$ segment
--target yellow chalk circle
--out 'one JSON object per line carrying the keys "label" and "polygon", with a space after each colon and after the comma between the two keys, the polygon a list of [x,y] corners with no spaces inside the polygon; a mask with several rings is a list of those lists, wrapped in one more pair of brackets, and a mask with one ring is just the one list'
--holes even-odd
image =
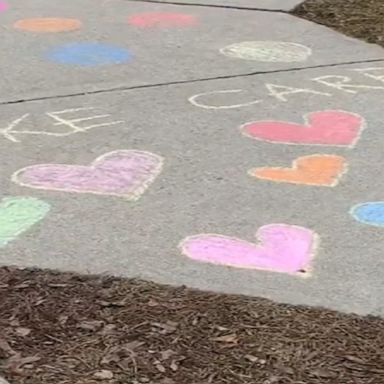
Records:
{"label": "yellow chalk circle", "polygon": [[229,57],[264,62],[298,62],[307,60],[312,52],[310,48],[300,44],[287,42],[265,41],[248,41],[233,44],[225,47],[220,50],[221,53]]}

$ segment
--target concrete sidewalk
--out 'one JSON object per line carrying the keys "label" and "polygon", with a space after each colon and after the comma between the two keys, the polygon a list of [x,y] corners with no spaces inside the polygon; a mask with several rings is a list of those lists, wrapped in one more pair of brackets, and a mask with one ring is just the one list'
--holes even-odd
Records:
{"label": "concrete sidewalk", "polygon": [[[285,13],[130,1],[105,1],[95,6],[94,0],[68,1],[59,5],[43,0],[31,4],[25,0],[10,2],[0,16],[5,29],[3,43],[8,55],[2,56],[0,150],[2,155],[0,222],[0,263],[4,265],[33,266],[86,273],[107,273],[217,291],[267,297],[280,302],[323,306],[348,312],[384,315],[382,275],[384,271],[382,256],[384,216],[381,175],[383,116],[381,99],[384,91],[384,51],[379,47],[351,39],[323,27],[296,18]],[[37,17],[54,17],[62,20],[23,20]]]}

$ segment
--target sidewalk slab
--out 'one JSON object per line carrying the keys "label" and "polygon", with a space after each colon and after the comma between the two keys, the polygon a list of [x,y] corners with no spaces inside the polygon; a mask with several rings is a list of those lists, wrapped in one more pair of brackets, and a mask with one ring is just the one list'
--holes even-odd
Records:
{"label": "sidewalk slab", "polygon": [[[382,172],[384,61],[374,66],[364,64],[250,76],[241,78],[48,100],[1,106],[2,137],[0,143],[2,174],[0,185],[2,197],[14,200],[2,201],[3,220],[0,247],[0,263],[5,265],[34,266],[87,273],[108,273],[216,291],[266,297],[282,302],[323,306],[342,311],[384,316],[382,276],[384,272],[382,256],[383,220],[379,205],[372,208],[368,216],[355,208],[364,202],[383,202],[382,182],[377,178]],[[245,250],[255,256],[256,233],[262,226],[282,224],[290,227],[277,232],[278,244],[292,238],[300,240],[280,249],[288,261],[294,253],[314,257],[302,263],[304,272],[290,273],[284,259],[276,260],[278,272],[270,272],[246,265],[233,267],[226,257],[242,250],[238,256],[243,260]],[[326,164],[320,180],[311,179],[311,171],[305,171],[295,183],[275,179],[252,176],[248,171],[264,167],[290,168],[296,159],[313,155],[334,157],[339,163]],[[226,244],[217,250],[230,250],[215,263],[194,259],[196,252],[185,252],[186,241],[200,234],[226,236]],[[275,121],[274,130],[264,131],[265,140],[255,140],[249,127],[256,130],[258,121]],[[123,152],[129,165],[125,171],[115,154],[118,150],[147,152],[138,154]],[[303,126],[307,114],[316,112],[310,121],[312,128]],[[301,132],[301,136],[287,136],[285,129],[289,122],[290,132]],[[267,137],[277,131],[282,137]],[[15,200],[17,196],[36,200]],[[338,185],[329,183],[337,177]],[[73,165],[66,168],[56,164]],[[297,227],[305,228],[299,234]]]}
{"label": "sidewalk slab", "polygon": [[[303,2],[302,0],[209,0],[205,1],[201,0],[174,0],[176,1],[168,0],[154,0],[154,2],[174,3],[191,4],[209,6],[209,5],[213,6],[232,7],[237,8],[274,10],[289,11],[295,7]],[[140,2],[142,0],[135,0]]]}
{"label": "sidewalk slab", "polygon": [[[384,52],[382,48],[349,38],[324,27],[282,13],[168,5],[114,0],[101,2],[96,7],[93,0],[74,1],[70,0],[57,4],[47,0],[40,0],[32,5],[28,0],[9,2],[9,8],[1,14],[4,47],[8,47],[7,54],[2,56],[2,73],[0,84],[2,91],[0,102],[12,101],[40,97],[50,97],[63,94],[84,93],[104,89],[143,86],[150,84],[177,82],[255,72],[274,71],[356,61],[364,61],[384,58]],[[52,25],[24,19],[42,17],[66,18],[71,20],[57,21]],[[50,28],[61,32],[40,32]]]}

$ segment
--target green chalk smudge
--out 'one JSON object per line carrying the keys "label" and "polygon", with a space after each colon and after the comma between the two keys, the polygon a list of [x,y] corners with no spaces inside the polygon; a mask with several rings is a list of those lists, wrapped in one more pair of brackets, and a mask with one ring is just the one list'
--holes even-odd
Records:
{"label": "green chalk smudge", "polygon": [[21,234],[26,231],[32,226],[44,218],[50,210],[50,205],[44,201],[31,197],[8,197],[1,200],[0,205],[0,248],[6,246],[11,241],[17,238]]}

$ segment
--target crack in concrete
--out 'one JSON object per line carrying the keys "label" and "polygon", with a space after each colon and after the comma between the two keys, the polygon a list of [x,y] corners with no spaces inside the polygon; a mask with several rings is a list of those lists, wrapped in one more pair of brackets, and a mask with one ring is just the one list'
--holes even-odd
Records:
{"label": "crack in concrete", "polygon": [[219,80],[225,80],[255,76],[267,74],[280,73],[284,73],[296,71],[301,71],[313,69],[328,68],[358,64],[384,62],[384,58],[381,59],[376,59],[353,61],[340,63],[326,64],[304,67],[284,69],[268,71],[260,71],[241,74],[230,75],[226,75],[188,80],[183,80],[161,83],[147,84],[132,86],[122,86],[96,90],[55,95],[26,98],[6,101],[0,101],[0,106],[3,105],[17,104],[38,101],[61,99],[72,97],[118,92],[121,92],[140,89],[148,89],[168,86],[188,84]]}
{"label": "crack in concrete", "polygon": [[215,4],[188,3],[173,1],[149,0],[125,0],[128,1],[140,3],[147,3],[164,4],[184,6],[206,7],[211,8],[218,8],[234,10],[241,10],[256,11],[263,12],[284,13],[289,13],[290,11],[280,9],[274,9],[258,8],[242,6]]}

